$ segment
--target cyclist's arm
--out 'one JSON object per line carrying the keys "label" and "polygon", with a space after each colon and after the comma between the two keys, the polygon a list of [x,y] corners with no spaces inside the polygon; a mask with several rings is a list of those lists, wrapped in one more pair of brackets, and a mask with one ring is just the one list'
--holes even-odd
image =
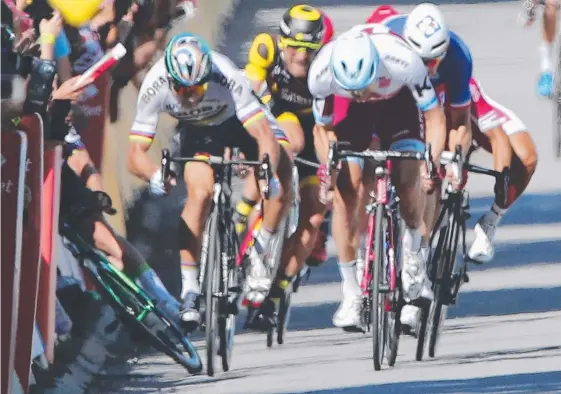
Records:
{"label": "cyclist's arm", "polygon": [[230,59],[213,51],[213,59],[224,76],[229,80],[228,87],[231,93],[235,106],[237,116],[247,131],[257,142],[260,156],[267,153],[270,157],[274,172],[276,172],[279,156],[279,145],[271,127],[271,123],[275,122],[274,118],[259,101],[250,86],[242,71],[237,68]]}
{"label": "cyclist's arm", "polygon": [[454,60],[454,79],[450,81],[450,90],[449,92],[451,129],[456,130],[454,138],[451,138],[449,148],[452,152],[457,144],[462,145],[462,153],[467,154],[472,142],[471,117],[471,102],[470,82],[472,75],[472,63],[471,56],[466,46],[460,56]]}
{"label": "cyclist's arm", "polygon": [[144,93],[145,84],[143,84],[139,93],[135,118],[129,136],[129,145],[127,163],[130,172],[141,179],[147,181],[151,180],[152,175],[160,168],[150,158],[147,153],[155,136],[159,116],[158,97],[146,95]]}
{"label": "cyclist's arm", "polygon": [[439,166],[440,155],[445,148],[446,138],[446,118],[443,109],[439,103],[437,96],[422,60],[416,55],[410,57],[410,65],[408,75],[408,85],[416,101],[419,108],[424,114],[426,126],[426,132],[425,141],[431,144],[431,152],[435,165]]}

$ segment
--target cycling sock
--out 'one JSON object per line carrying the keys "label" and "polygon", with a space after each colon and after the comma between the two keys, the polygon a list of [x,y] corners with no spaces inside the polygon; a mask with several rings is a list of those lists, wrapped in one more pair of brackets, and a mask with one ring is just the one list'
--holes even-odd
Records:
{"label": "cycling sock", "polygon": [[274,233],[266,229],[262,226],[257,235],[255,238],[255,248],[258,254],[260,255],[264,255],[267,250],[269,246],[270,240]]}
{"label": "cycling sock", "polygon": [[256,202],[248,199],[242,196],[241,200],[237,204],[235,210],[235,229],[237,234],[241,234],[245,232],[247,227],[247,218],[251,213]]}
{"label": "cycling sock", "polygon": [[402,246],[403,250],[407,250],[415,253],[419,251],[421,247],[421,243],[422,237],[419,229],[415,229],[409,228],[406,224],[402,242]]}
{"label": "cycling sock", "polygon": [[541,59],[540,66],[541,72],[552,72],[552,61],[553,47],[553,43],[543,41],[539,49],[540,55],[540,61]]}
{"label": "cycling sock", "polygon": [[486,213],[483,218],[483,222],[494,227],[498,226],[501,220],[505,214],[507,210],[506,208],[501,208],[494,202],[489,212]]}
{"label": "cycling sock", "polygon": [[356,260],[344,263],[338,262],[339,269],[342,279],[342,286],[343,296],[358,297],[361,295],[361,289],[357,279],[356,268]]}
{"label": "cycling sock", "polygon": [[177,301],[168,291],[155,271],[146,265],[148,269],[143,268],[142,272],[137,279],[141,286],[148,292],[150,296],[155,298],[159,301],[165,302],[171,305],[178,305]]}
{"label": "cycling sock", "polygon": [[186,298],[185,297],[188,292],[200,294],[200,291],[198,279],[198,268],[199,264],[196,262],[181,262],[182,287],[181,298],[182,299]]}

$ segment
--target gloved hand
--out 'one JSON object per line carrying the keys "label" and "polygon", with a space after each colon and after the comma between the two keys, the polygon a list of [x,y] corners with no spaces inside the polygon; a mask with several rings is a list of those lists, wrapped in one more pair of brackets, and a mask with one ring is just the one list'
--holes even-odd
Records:
{"label": "gloved hand", "polygon": [[170,171],[170,174],[167,180],[162,179],[162,174],[161,170],[157,170],[152,176],[150,180],[149,185],[150,191],[152,195],[159,196],[165,195],[171,188],[171,187],[176,185],[176,174],[172,171]]}

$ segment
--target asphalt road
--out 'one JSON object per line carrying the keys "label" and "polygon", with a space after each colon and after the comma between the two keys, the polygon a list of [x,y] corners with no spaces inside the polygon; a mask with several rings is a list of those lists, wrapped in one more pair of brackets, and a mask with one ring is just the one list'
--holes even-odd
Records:
{"label": "asphalt road", "polygon": [[[458,306],[449,310],[437,357],[423,362],[414,361],[415,340],[402,336],[396,367],[374,373],[371,358],[371,337],[367,334],[347,334],[332,326],[331,319],[340,298],[339,275],[333,258],[324,266],[312,272],[310,280],[295,297],[295,306],[285,344],[267,350],[264,335],[244,332],[236,336],[233,371],[210,378],[204,376],[190,377],[168,358],[159,354],[142,355],[132,364],[117,357],[96,380],[89,393],[301,393],[305,392],[340,393],[401,392],[422,393],[492,393],[561,392],[561,175],[561,161],[554,161],[551,146],[552,109],[550,103],[535,96],[538,67],[539,29],[523,30],[515,25],[519,2],[501,2],[485,4],[452,4],[441,6],[451,27],[470,44],[475,64],[475,74],[490,97],[513,110],[525,121],[537,145],[539,156],[537,171],[525,195],[512,207],[497,233],[497,252],[493,263],[472,269],[471,282],[463,287]],[[289,1],[262,0],[246,2],[239,9],[226,36],[228,45],[223,50],[241,66],[251,37],[259,32],[274,28]],[[332,0],[319,0],[312,3],[321,7],[333,18],[336,30],[341,31],[363,20],[374,8],[365,1],[346,1],[344,6],[334,6]],[[468,185],[472,198],[472,224],[491,204],[492,180],[472,175]],[[483,153],[476,155],[478,164],[491,165],[490,157]],[[198,341],[200,353],[204,355],[204,343]],[[410,10],[411,6],[397,6],[402,11]],[[334,255],[333,243],[329,252]]]}

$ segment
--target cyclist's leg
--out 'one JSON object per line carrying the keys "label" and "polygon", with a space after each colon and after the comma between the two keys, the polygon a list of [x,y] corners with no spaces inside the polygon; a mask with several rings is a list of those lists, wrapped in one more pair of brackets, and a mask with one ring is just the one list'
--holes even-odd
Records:
{"label": "cyclist's leg", "polygon": [[[426,204],[426,193],[422,192],[420,175],[425,162],[409,160],[395,161],[392,179],[400,199],[400,213],[405,225],[402,242],[402,282],[405,300],[409,302],[419,298],[432,299],[431,285],[426,273],[426,261],[421,250],[422,237],[421,226]],[[393,150],[419,151],[424,153],[424,145],[422,133],[424,126],[422,118],[410,92],[404,89],[394,98],[385,102],[380,108],[383,120],[379,126],[382,143],[382,148],[387,147]]]}
{"label": "cyclist's leg", "polygon": [[[349,158],[341,163],[341,168],[337,177],[336,187],[333,200],[332,233],[338,253],[338,265],[342,279],[342,285],[343,301],[333,317],[333,325],[343,328],[360,326],[360,313],[362,302],[361,288],[356,276],[356,262],[360,227],[360,211],[365,208],[362,204],[364,194],[363,175],[364,160]],[[375,120],[372,116],[372,110],[377,104],[355,103],[350,103],[345,117],[334,126],[339,143],[349,143],[352,150],[360,151],[365,149],[369,146]]]}
{"label": "cyclist's leg", "polygon": [[[495,161],[495,169],[500,171],[505,167],[510,167],[510,184],[506,197],[502,187],[495,187],[495,200],[489,211],[480,218],[474,230],[476,237],[469,251],[469,257],[482,262],[487,262],[491,260],[494,254],[493,242],[496,228],[506,213],[508,209],[522,193],[528,184],[535,170],[537,163],[537,155],[535,146],[523,122],[509,109],[485,97],[486,101],[490,104],[501,121],[500,125],[477,135],[482,147],[493,154]],[[512,151],[510,163],[504,165],[503,160],[497,162],[497,158],[506,150]],[[496,138],[497,134],[501,136],[500,143]]]}
{"label": "cyclist's leg", "polygon": [[[324,218],[325,207],[319,200],[319,180],[316,174],[316,168],[297,163],[300,182],[299,188],[300,196],[299,222],[295,233],[290,238],[284,248],[283,261],[284,270],[279,273],[277,284],[283,290],[301,270],[316,244],[316,240],[319,234],[319,230]],[[315,154],[313,130],[315,122],[312,116],[305,117],[301,116],[300,120],[294,116],[293,122],[302,125],[303,133],[305,137],[305,145],[299,156],[306,160],[317,163],[317,159]],[[321,256],[321,263],[326,259],[324,248],[324,256]]]}
{"label": "cyclist's leg", "polygon": [[[133,280],[137,280],[140,284],[151,296],[161,303],[165,311],[170,312],[170,317],[177,315],[179,304],[169,293],[157,275],[149,266],[142,255],[129,243],[123,238],[117,235],[104,219],[96,199],[91,191],[85,187],[83,180],[78,177],[66,163],[62,167],[61,210],[60,214],[85,241],[93,245],[98,249],[106,253],[111,264],[119,270],[124,270]],[[84,208],[77,211],[76,207]]]}
{"label": "cyclist's leg", "polygon": [[558,0],[546,0],[543,18],[542,43],[540,47],[540,68],[541,72],[539,82],[538,80],[537,94],[543,96],[550,96],[552,93],[552,83],[554,67],[554,61],[553,57],[556,34],[557,34],[557,25],[558,9],[557,11]]}
{"label": "cyclist's leg", "polygon": [[[270,242],[288,211],[292,194],[292,163],[289,154],[283,145],[287,146],[287,140],[283,132],[277,127],[272,127],[279,144],[280,158],[277,171],[280,183],[279,191],[275,195],[271,195],[269,199],[264,201],[264,214],[261,226],[255,237],[255,241],[248,253],[251,266],[246,282],[246,295],[248,300],[255,303],[259,303],[263,301],[270,290],[273,278],[268,274],[264,264],[264,258],[270,246]],[[259,160],[260,156],[258,149],[258,144],[247,132],[240,121],[236,119],[230,123],[227,144],[239,147],[248,159]],[[250,177],[245,182],[256,182],[254,177]]]}
{"label": "cyclist's leg", "polygon": [[[181,297],[182,301],[182,310],[181,317],[191,328],[199,323],[200,318],[199,307],[199,297],[201,291],[198,278],[202,240],[202,235],[210,212],[214,178],[212,167],[202,163],[191,162],[186,164],[183,171],[187,190],[187,199],[181,214],[178,233],[181,265],[182,285]],[[220,127],[196,127],[192,125],[187,125],[181,129],[181,156],[188,157],[206,153],[220,156],[225,146],[218,140],[223,137],[225,130]]]}

